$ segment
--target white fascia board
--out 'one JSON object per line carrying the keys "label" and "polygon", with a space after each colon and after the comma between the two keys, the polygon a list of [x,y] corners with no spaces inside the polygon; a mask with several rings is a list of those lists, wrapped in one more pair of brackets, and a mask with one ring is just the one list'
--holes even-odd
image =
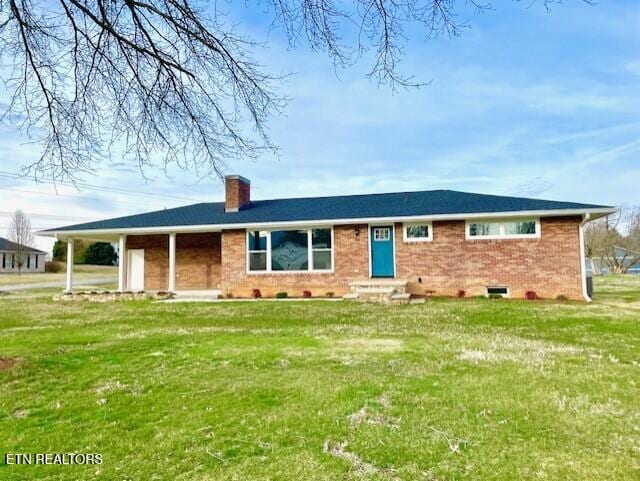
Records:
{"label": "white fascia board", "polygon": [[567,209],[497,212],[483,213],[441,214],[433,215],[381,217],[371,218],[327,219],[275,222],[263,222],[199,225],[187,225],[133,228],[107,229],[68,230],[58,231],[38,231],[37,235],[52,237],[71,237],[83,235],[111,235],[123,233],[130,235],[182,233],[215,232],[224,230],[243,229],[249,228],[256,229],[271,229],[276,228],[322,226],[353,224],[432,221],[522,217],[532,217],[582,216],[588,213],[591,214],[591,219],[616,212],[614,208],[595,208],[591,209]]}

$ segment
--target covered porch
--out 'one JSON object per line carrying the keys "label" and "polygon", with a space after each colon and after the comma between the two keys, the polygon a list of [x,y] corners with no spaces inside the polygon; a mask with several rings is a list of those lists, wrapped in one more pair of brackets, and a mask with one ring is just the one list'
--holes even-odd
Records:
{"label": "covered porch", "polygon": [[63,239],[67,242],[67,272],[65,292],[73,292],[74,248],[74,239],[117,243],[118,257],[118,292],[133,291],[206,292],[213,294],[219,289],[221,277],[221,232],[217,232],[171,232],[159,234],[129,233],[96,236],[91,234],[70,236]]}

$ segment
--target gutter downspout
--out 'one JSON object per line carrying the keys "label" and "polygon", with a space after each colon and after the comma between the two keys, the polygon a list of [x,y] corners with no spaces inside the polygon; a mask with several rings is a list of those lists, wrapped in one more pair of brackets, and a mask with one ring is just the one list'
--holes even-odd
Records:
{"label": "gutter downspout", "polygon": [[592,300],[589,296],[587,291],[586,268],[585,246],[584,241],[584,225],[590,220],[591,214],[586,212],[583,216],[583,219],[579,226],[580,259],[581,265],[581,277],[582,293],[584,298],[586,302],[592,302]]}

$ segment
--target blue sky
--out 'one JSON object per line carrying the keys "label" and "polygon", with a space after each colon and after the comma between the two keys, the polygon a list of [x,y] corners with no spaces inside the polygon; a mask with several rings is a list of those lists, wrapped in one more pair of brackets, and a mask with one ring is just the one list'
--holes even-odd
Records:
{"label": "blue sky", "polygon": [[[265,17],[247,12],[244,1],[230,6],[243,31],[268,42],[268,48],[256,52],[257,58],[273,72],[292,72],[280,91],[292,99],[284,114],[270,121],[270,136],[281,149],[278,159],[271,156],[230,163],[228,170],[251,178],[253,198],[284,197],[446,188],[465,191],[611,204],[640,204],[640,5],[632,1],[611,1],[591,8],[579,0],[567,0],[549,13],[541,5],[524,2],[503,2],[493,11],[469,18],[471,27],[459,37],[425,41],[419,31],[409,30],[402,70],[431,85],[395,93],[366,79],[367,57],[352,69],[335,72],[330,58],[303,48],[291,51],[279,31],[269,31]],[[19,208],[36,215],[62,215],[79,220],[109,217],[200,201],[222,201],[223,187],[217,179],[197,179],[194,173],[173,172],[169,178],[159,173],[153,182],[147,182],[133,169],[114,158],[109,165],[84,180],[92,185],[111,186],[160,195],[143,197],[58,186],[30,182],[1,179],[11,189],[2,193],[2,213]],[[11,123],[0,124],[0,171],[17,172],[21,164],[37,158],[39,146],[25,143]],[[47,217],[31,219],[34,227],[46,227],[73,222]],[[0,233],[8,223],[8,218],[0,216]]]}

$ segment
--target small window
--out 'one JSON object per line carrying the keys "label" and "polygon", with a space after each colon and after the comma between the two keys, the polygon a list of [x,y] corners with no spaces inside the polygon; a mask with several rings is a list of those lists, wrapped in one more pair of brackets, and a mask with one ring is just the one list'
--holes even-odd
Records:
{"label": "small window", "polygon": [[486,288],[487,294],[487,296],[497,296],[508,297],[509,293],[508,287],[498,286],[492,286]]}
{"label": "small window", "polygon": [[540,225],[538,219],[517,219],[510,220],[471,222],[467,222],[466,227],[466,237],[469,239],[508,239],[531,238],[536,238],[540,237]]}
{"label": "small window", "polygon": [[2,267],[3,269],[6,268],[6,253],[3,253],[2,256]]}
{"label": "small window", "polygon": [[374,228],[373,231],[373,235],[374,241],[389,241],[391,237],[390,228],[386,227],[382,228]]}
{"label": "small window", "polygon": [[470,223],[469,226],[469,234],[471,237],[494,236],[500,236],[500,223]]}
{"label": "small window", "polygon": [[36,253],[35,258],[35,269],[38,269],[38,256]]}
{"label": "small window", "polygon": [[430,223],[422,223],[418,224],[404,224],[404,241],[407,242],[432,241],[432,227]]}
{"label": "small window", "polygon": [[31,255],[28,254],[27,257],[26,268],[29,269],[31,268]]}
{"label": "small window", "polygon": [[531,220],[526,221],[508,222],[504,223],[505,231],[505,235],[521,235],[536,234],[536,225],[535,221]]}

